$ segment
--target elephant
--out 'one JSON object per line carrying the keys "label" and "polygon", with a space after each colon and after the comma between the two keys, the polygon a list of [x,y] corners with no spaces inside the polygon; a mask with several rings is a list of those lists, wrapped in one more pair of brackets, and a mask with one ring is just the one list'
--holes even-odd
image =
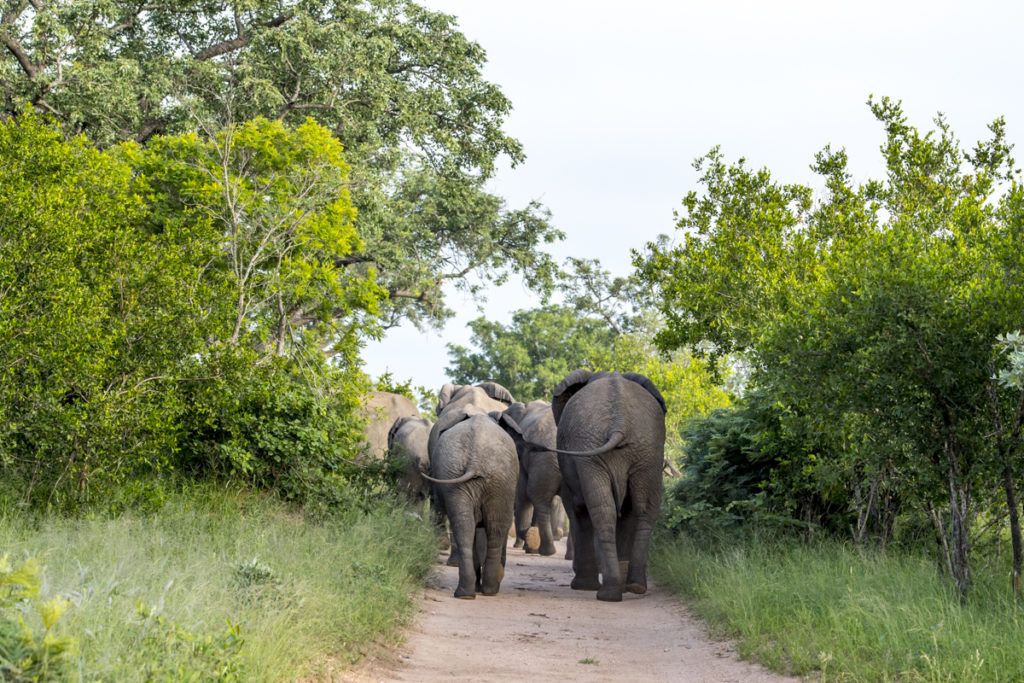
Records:
{"label": "elephant", "polygon": [[641,595],[647,591],[647,563],[650,540],[662,499],[666,405],[657,387],[646,377],[633,373],[625,374],[577,370],[569,374],[555,389],[551,408],[557,428],[557,449],[562,478],[562,497],[570,516],[570,533],[575,546],[573,590],[597,590],[597,599],[605,601],[622,601],[623,590]]}
{"label": "elephant", "polygon": [[365,442],[367,446],[366,455],[375,460],[383,459],[387,453],[388,445],[387,440],[389,431],[397,419],[408,416],[419,417],[420,413],[415,403],[404,395],[380,391],[374,391],[367,394],[360,412],[367,421],[364,431]]}
{"label": "elephant", "polygon": [[557,454],[553,451],[556,441],[556,426],[549,402],[537,400],[527,404],[513,403],[506,413],[511,419],[501,423],[515,442],[519,456],[520,470],[516,493],[516,547],[525,544],[526,534],[531,526],[537,526],[540,537],[539,548],[532,548],[526,543],[526,551],[549,555],[555,554],[556,529],[564,512],[553,501],[560,492],[561,478]]}
{"label": "elephant", "polygon": [[429,471],[430,460],[427,445],[432,424],[427,418],[406,416],[398,418],[391,427],[387,437],[388,457],[399,463],[402,471],[401,488],[409,502],[422,508],[430,494],[430,484],[422,478],[421,473]]}
{"label": "elephant", "polygon": [[[438,437],[444,431],[465,419],[469,414],[497,412],[504,412],[514,401],[512,395],[505,387],[493,382],[484,382],[477,385],[458,385],[447,383],[440,390],[435,411],[438,418],[431,430],[428,442],[428,452],[432,462]],[[444,530],[444,518],[443,507],[437,497],[438,492],[435,486],[431,493],[434,521],[440,530]],[[448,559],[449,566],[455,566],[458,560],[457,541],[453,534],[451,541],[451,553]]]}
{"label": "elephant", "polygon": [[464,413],[462,420],[441,431],[431,452],[431,473],[423,477],[434,484],[434,497],[448,517],[453,535],[452,555],[458,559],[459,583],[454,594],[455,598],[474,599],[477,592],[490,596],[497,594],[503,577],[506,557],[506,533],[512,521],[515,488],[519,465],[515,443],[499,424],[501,420],[510,420],[499,411],[484,414],[471,406]]}

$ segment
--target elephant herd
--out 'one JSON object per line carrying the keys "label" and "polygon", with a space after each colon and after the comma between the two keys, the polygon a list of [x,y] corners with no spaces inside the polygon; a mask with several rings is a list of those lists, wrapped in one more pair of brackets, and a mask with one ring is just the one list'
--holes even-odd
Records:
{"label": "elephant herd", "polygon": [[538,553],[551,556],[565,513],[569,522],[569,544],[574,574],[572,589],[597,591],[598,600],[621,601],[624,591],[641,594],[647,590],[646,570],[649,545],[662,498],[666,405],[658,389],[643,375],[574,370],[555,388],[551,401],[516,402],[506,387],[488,381],[475,386],[446,384],[439,393],[434,424],[389,394],[373,395],[378,417],[369,422],[389,425],[386,445],[375,443],[369,429],[367,435],[371,450],[383,450],[401,462],[403,491],[412,502],[422,505],[429,499],[434,521],[442,530],[447,519],[451,546],[449,563],[459,566],[459,582],[454,597],[468,599],[497,593],[504,574],[508,530],[514,524],[518,546],[533,525],[539,530]]}

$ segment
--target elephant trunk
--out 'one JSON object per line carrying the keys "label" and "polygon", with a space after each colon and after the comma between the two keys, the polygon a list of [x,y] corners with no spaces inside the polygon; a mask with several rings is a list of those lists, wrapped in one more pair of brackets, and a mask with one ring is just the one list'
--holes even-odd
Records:
{"label": "elephant trunk", "polygon": [[435,484],[448,485],[454,485],[466,482],[478,476],[480,476],[471,470],[467,470],[464,474],[457,478],[453,479],[436,479],[424,473],[420,474],[423,478]]}

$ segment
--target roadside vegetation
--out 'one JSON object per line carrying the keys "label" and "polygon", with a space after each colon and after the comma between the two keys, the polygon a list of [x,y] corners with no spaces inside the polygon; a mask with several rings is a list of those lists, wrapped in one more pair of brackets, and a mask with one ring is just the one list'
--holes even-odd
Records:
{"label": "roadside vegetation", "polygon": [[739,654],[778,671],[825,681],[1007,681],[1024,679],[1024,660],[1020,650],[1024,621],[1005,585],[1010,566],[1007,557],[993,558],[977,567],[975,588],[966,604],[961,605],[954,587],[937,573],[934,556],[905,550],[883,552],[834,540],[805,543],[792,538],[698,541],[685,535],[675,540],[660,539],[651,558],[655,579],[680,595],[697,615],[708,622],[711,635],[736,640]]}
{"label": "roadside vegetation", "polygon": [[884,131],[885,177],[854,183],[843,150],[825,149],[814,160],[826,190],[776,182],[769,171],[727,161],[717,148],[697,162],[702,188],[687,195],[679,222],[682,238],[675,246],[665,239],[635,256],[640,278],[656,288],[666,326],[657,335],[661,349],[690,348],[746,368],[746,384],[734,404],[690,421],[682,430],[682,477],[667,489],[663,535],[655,562],[656,572],[725,635],[738,638],[741,652],[783,671],[836,680],[1006,681],[1022,679],[1020,487],[1024,449],[1024,357],[1021,352],[1024,192],[1001,119],[992,122],[989,138],[964,148],[940,115],[929,132],[911,126],[899,103],[883,98],[868,103]]}
{"label": "roadside vegetation", "polygon": [[[380,502],[344,510],[315,522],[267,495],[205,486],[171,496],[156,515],[131,512],[82,518],[36,517],[15,513],[0,517],[0,544],[13,566],[33,557],[39,581],[37,603],[62,605],[62,612],[48,631],[63,646],[46,650],[49,676],[72,680],[207,680],[276,681],[320,674],[348,666],[375,645],[390,644],[415,605],[413,596],[437,553],[434,531],[402,509]],[[11,656],[17,631],[10,631],[22,609],[0,611],[0,656]],[[42,616],[29,611],[27,621],[41,643],[46,631]],[[15,662],[0,662],[6,680],[20,680]]]}
{"label": "roadside vegetation", "polygon": [[[544,301],[504,322],[471,322],[474,348],[449,347],[454,382],[499,381],[522,401],[543,397],[576,368],[641,372],[658,384],[667,402],[670,471],[656,570],[748,654],[781,669],[839,679],[1008,680],[1024,678],[1017,647],[1024,558],[1019,499],[1024,467],[1024,188],[1002,118],[975,146],[963,146],[941,115],[929,131],[912,126],[898,101],[873,97],[868,105],[882,130],[884,176],[861,182],[852,175],[845,150],[826,146],[812,161],[821,189],[781,181],[715,148],[696,162],[700,186],[684,197],[675,239],[666,236],[633,253],[635,272],[615,279],[594,260],[555,261],[543,248],[562,237],[542,205],[510,206],[487,189],[497,167],[525,159],[521,144],[502,130],[512,103],[482,76],[485,51],[460,33],[454,18],[405,0],[346,2],[143,3],[131,0],[12,1],[0,15],[0,653],[4,680],[277,680],[351,661],[400,623],[433,552],[431,531],[391,503],[394,471],[363,462],[361,399],[373,385],[359,357],[363,345],[399,323],[438,326],[454,315],[444,296],[454,286],[475,295],[516,275]],[[375,385],[413,395],[411,383],[387,376]]]}
{"label": "roadside vegetation", "polygon": [[[362,399],[374,384],[362,369],[361,347],[400,322],[437,326],[452,315],[443,294],[449,284],[473,291],[479,274],[501,281],[516,272],[540,292],[551,291],[557,267],[540,246],[562,237],[538,203],[515,207],[485,189],[496,166],[523,160],[521,144],[502,130],[511,105],[499,88],[483,78],[484,50],[460,33],[454,18],[405,0],[342,2],[147,3],[87,0],[71,2],[10,2],[0,13],[0,609],[0,680],[287,680],[322,667],[347,665],[375,641],[393,634],[433,553],[434,532],[387,501],[395,499],[390,468],[364,462]],[[377,381],[409,392],[408,383]]]}

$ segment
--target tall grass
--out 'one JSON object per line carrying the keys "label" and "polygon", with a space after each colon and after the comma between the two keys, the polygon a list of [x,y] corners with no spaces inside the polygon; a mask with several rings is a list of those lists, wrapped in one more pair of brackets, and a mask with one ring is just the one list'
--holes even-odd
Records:
{"label": "tall grass", "polygon": [[934,562],[908,554],[868,552],[835,542],[808,546],[795,543],[750,541],[710,548],[684,538],[661,541],[652,559],[656,578],[682,595],[719,635],[738,639],[740,655],[763,662],[775,670],[837,681],[1024,681],[1024,615],[1013,603],[1006,574],[991,567],[977,572],[975,589],[967,605],[961,606],[952,587],[938,576]]}
{"label": "tall grass", "polygon": [[274,501],[248,494],[207,490],[175,497],[156,515],[126,514],[116,518],[30,520],[16,514],[0,518],[0,553],[36,556],[44,566],[43,593],[69,596],[74,606],[61,621],[63,631],[77,639],[80,651],[70,666],[72,677],[84,680],[198,680],[235,677],[249,681],[289,680],[357,659],[373,641],[390,637],[412,608],[411,596],[433,559],[436,545],[430,528],[397,508],[380,505],[367,512],[353,512],[316,524]]}

